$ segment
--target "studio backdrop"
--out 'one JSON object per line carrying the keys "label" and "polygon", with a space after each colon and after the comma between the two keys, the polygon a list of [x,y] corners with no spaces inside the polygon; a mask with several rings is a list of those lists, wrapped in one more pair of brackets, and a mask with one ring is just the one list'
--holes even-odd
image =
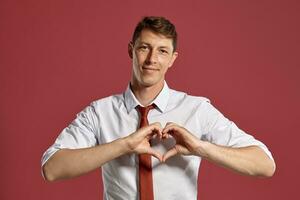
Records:
{"label": "studio backdrop", "polygon": [[1,0],[0,5],[0,146],[0,199],[5,200],[27,199],[32,200],[84,200],[102,200],[102,185],[100,169],[75,179],[46,183],[41,176],[40,162],[42,154],[54,141],[62,129],[68,125],[78,113],[93,101],[110,95],[123,92],[127,87],[131,74],[131,61],[127,52],[127,46],[131,39],[134,27],[143,16],[150,15],[164,16],[169,19],[176,25],[179,36],[178,47],[179,56],[174,65],[169,71],[166,79],[170,87],[194,95],[207,97],[227,117],[233,121],[241,128],[266,144],[272,152],[277,164],[277,171],[272,178],[266,179],[241,176],[205,161],[200,168],[198,185],[199,191],[198,198],[202,200],[233,200],[237,199],[250,200],[266,200],[299,199],[299,140],[300,64],[299,60],[300,32],[299,28],[300,8],[299,1],[285,0],[264,0],[256,1],[236,0],[220,1],[192,0],[181,1],[167,0],[112,0],[108,1],[98,0],[72,1],[68,0]]}

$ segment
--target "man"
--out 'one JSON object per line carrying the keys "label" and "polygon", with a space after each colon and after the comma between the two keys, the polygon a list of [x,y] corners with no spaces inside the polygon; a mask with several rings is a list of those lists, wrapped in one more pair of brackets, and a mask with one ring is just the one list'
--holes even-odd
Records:
{"label": "man", "polygon": [[172,66],[178,55],[176,51],[177,35],[174,25],[166,19],[161,17],[145,17],[136,27],[132,40],[128,46],[128,52],[132,62],[132,74],[129,86],[123,94],[111,96],[94,102],[80,113],[74,121],[66,128],[62,132],[53,145],[45,153],[42,160],[42,166],[45,179],[49,181],[75,177],[102,167],[104,190],[104,199],[197,199],[197,185],[198,169],[202,158],[224,167],[242,174],[256,176],[271,177],[275,170],[275,164],[271,154],[265,145],[244,132],[212,106],[206,98],[191,96],[184,93],[170,89],[165,80],[165,75],[168,69]]}

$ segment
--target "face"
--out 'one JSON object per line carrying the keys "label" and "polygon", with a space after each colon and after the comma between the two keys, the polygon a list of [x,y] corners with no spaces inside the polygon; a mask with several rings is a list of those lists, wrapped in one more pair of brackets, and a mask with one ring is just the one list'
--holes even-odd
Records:
{"label": "face", "polygon": [[131,80],[131,84],[136,85],[143,87],[159,86],[163,86],[163,84],[167,70],[172,66],[177,56],[177,52],[173,52],[172,39],[168,38],[163,35],[159,34],[145,28],[141,33],[139,38],[135,42],[135,44],[130,43],[128,47],[129,54],[132,59],[133,71]]}

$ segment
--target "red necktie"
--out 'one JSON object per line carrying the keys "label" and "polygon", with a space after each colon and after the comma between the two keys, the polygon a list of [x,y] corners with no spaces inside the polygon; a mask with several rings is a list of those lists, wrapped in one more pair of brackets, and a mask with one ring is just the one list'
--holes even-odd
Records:
{"label": "red necktie", "polygon": [[[151,155],[147,154],[139,154],[139,186],[140,200],[154,200],[153,187],[152,170]],[[140,112],[140,128],[149,125],[147,117],[149,110],[155,108],[153,104],[146,107],[137,106],[138,111]]]}

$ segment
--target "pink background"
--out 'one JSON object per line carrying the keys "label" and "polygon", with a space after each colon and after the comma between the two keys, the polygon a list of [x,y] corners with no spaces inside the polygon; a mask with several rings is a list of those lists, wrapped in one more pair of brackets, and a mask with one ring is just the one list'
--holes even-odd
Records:
{"label": "pink background", "polygon": [[130,78],[131,62],[127,54],[127,45],[137,22],[143,15],[163,15],[175,23],[179,34],[179,58],[166,77],[170,87],[186,91],[191,94],[209,97],[216,107],[245,130],[264,142],[271,150],[277,163],[277,171],[272,179],[257,179],[238,175],[206,162],[202,165],[199,178],[199,198],[203,200],[262,199],[280,200],[285,199],[299,199],[299,129],[300,75],[299,65],[300,5],[299,1],[282,0],[228,1],[194,1],[155,0],[149,1],[131,0],[123,1],[112,0],[108,1],[92,0],[81,1],[67,0],[42,1],[38,0],[1,0],[0,5],[0,90],[1,98],[0,125],[1,129],[0,152],[1,163],[0,168],[0,199],[21,199],[40,200],[67,199],[80,200],[85,199],[94,200],[102,198],[102,184],[99,171],[71,180],[52,183],[45,183],[40,174],[40,158],[47,147],[51,145],[61,130],[73,120],[76,114],[93,100],[124,91]]}

